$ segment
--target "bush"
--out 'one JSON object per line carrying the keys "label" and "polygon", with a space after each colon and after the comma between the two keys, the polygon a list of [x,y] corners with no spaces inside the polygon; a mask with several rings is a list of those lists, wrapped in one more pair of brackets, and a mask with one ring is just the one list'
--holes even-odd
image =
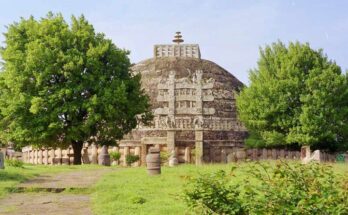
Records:
{"label": "bush", "polygon": [[162,166],[163,165],[167,163],[168,163],[169,157],[170,157],[170,153],[163,151],[160,152],[160,158]]}
{"label": "bush", "polygon": [[128,154],[126,157],[126,162],[128,166],[129,166],[135,162],[137,162],[139,160],[139,156],[138,155],[134,155]]}
{"label": "bush", "polygon": [[23,168],[24,164],[24,162],[20,160],[16,159],[6,159],[5,162],[8,166],[19,168]]}
{"label": "bush", "polygon": [[186,203],[197,211],[202,214],[211,214],[215,213],[222,214],[324,214],[348,214],[348,178],[335,175],[331,167],[314,163],[305,165],[299,164],[291,164],[284,162],[280,162],[275,167],[269,164],[261,164],[251,165],[246,171],[246,179],[236,185],[236,178],[232,170],[231,174],[227,174],[223,170],[213,174],[204,175],[191,179],[184,191],[184,196]]}
{"label": "bush", "polygon": [[111,159],[115,161],[119,161],[120,157],[121,157],[121,153],[119,152],[110,152],[109,154]]}
{"label": "bush", "polygon": [[236,186],[231,185],[225,172],[222,170],[212,174],[203,174],[199,177],[191,180],[189,184],[190,188],[185,190],[185,200],[189,206],[189,207],[194,209],[197,214],[215,214],[213,213],[222,214],[244,214],[242,206],[238,197],[240,195],[239,191]]}

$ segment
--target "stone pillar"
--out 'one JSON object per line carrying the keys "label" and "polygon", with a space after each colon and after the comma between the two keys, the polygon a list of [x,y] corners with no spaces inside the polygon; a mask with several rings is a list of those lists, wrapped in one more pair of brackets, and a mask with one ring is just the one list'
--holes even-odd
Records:
{"label": "stone pillar", "polygon": [[167,133],[167,152],[170,153],[175,150],[175,131],[173,130],[168,130]]}
{"label": "stone pillar", "polygon": [[69,148],[65,150],[63,150],[62,164],[67,165],[71,164],[70,163],[70,160],[68,154],[69,152]]}
{"label": "stone pillar", "polygon": [[141,165],[144,166],[146,165],[146,161],[147,149],[147,145],[146,145],[142,143],[141,144],[141,159],[140,157],[141,161]]}
{"label": "stone pillar", "polygon": [[22,151],[22,160],[25,164],[27,159],[27,155],[26,151],[24,152]]}
{"label": "stone pillar", "polygon": [[43,164],[43,153],[42,149],[39,149],[38,152],[38,164]]}
{"label": "stone pillar", "polygon": [[34,154],[34,164],[38,164],[38,151],[39,150],[35,149]]}
{"label": "stone pillar", "polygon": [[82,158],[83,164],[90,164],[90,162],[88,152],[88,147],[84,147],[82,150]]}
{"label": "stone pillar", "polygon": [[44,151],[43,156],[44,154],[44,158],[43,163],[46,165],[48,165],[48,150],[47,147]]}
{"label": "stone pillar", "polygon": [[[136,155],[140,157],[140,152],[141,150],[139,146],[136,146],[135,149],[135,153],[134,151],[135,155]],[[140,160],[136,162],[135,161],[134,166],[140,166],[141,164],[141,160]]]}
{"label": "stone pillar", "polygon": [[227,155],[226,150],[227,149],[223,148],[221,150],[221,162],[223,163],[227,163]]}
{"label": "stone pillar", "polygon": [[55,152],[56,151],[52,148],[50,151],[50,155],[49,162],[52,166],[54,164]]}
{"label": "stone pillar", "polygon": [[275,159],[273,160],[277,159],[277,150],[276,149],[272,149],[272,159]]}
{"label": "stone pillar", "polygon": [[61,148],[59,148],[57,149],[58,153],[57,157],[58,159],[58,164],[61,165],[62,163],[62,152]]}
{"label": "stone pillar", "polygon": [[128,154],[129,156],[130,150],[128,146],[125,146],[123,150],[124,153],[122,154],[124,154],[123,159],[124,157],[123,161],[123,165],[126,166],[127,166],[126,158]]}
{"label": "stone pillar", "polygon": [[27,163],[30,163],[30,150],[28,150],[27,153]]}
{"label": "stone pillar", "polygon": [[103,145],[101,149],[100,153],[98,157],[98,163],[99,165],[110,166],[110,155],[108,153],[108,146],[104,145]]}
{"label": "stone pillar", "polygon": [[268,156],[267,157],[268,152],[267,154],[267,149],[263,148],[265,149],[262,149],[262,159],[265,160],[266,160]]}
{"label": "stone pillar", "polygon": [[191,163],[191,147],[186,147],[185,150],[185,156],[184,154],[185,163]]}
{"label": "stone pillar", "polygon": [[258,159],[258,149],[254,148],[253,150],[252,148],[252,159],[253,161],[257,161]]}
{"label": "stone pillar", "polygon": [[200,165],[203,164],[203,130],[196,130],[195,133],[195,161],[196,165]]}
{"label": "stone pillar", "polygon": [[92,165],[93,164],[97,164],[98,162],[97,152],[97,148],[96,144],[92,144],[91,160]]}
{"label": "stone pillar", "polygon": [[301,149],[301,160],[306,159],[304,158],[309,158],[311,154],[310,147],[308,146],[302,146]]}
{"label": "stone pillar", "polygon": [[33,164],[34,161],[33,160],[34,154],[32,149],[30,149],[29,154],[29,163],[32,164]]}

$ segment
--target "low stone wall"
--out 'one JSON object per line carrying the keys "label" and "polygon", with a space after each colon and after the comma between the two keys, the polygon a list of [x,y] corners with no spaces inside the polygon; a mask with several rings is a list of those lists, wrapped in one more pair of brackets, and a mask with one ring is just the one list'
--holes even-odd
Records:
{"label": "low stone wall", "polygon": [[[296,151],[281,149],[250,149],[232,148],[234,149],[226,150],[226,157],[222,156],[221,155],[222,161],[223,162],[234,162],[248,160],[254,161],[263,160],[275,160],[280,159],[297,160],[301,160],[301,153],[300,151]],[[335,162],[337,154],[332,154],[324,152],[321,152],[321,158],[320,162]],[[347,159],[346,157],[346,161],[347,163]]]}
{"label": "low stone wall", "polygon": [[[55,165],[60,165],[64,164],[68,165],[73,163],[73,150],[70,146],[68,149],[63,149],[63,150],[59,148],[55,149],[52,148],[48,149],[46,148],[38,149],[37,149],[30,146],[22,148],[23,160],[26,163],[34,164]],[[108,147],[108,152],[121,152],[121,157],[119,161],[119,165],[126,166],[126,159],[125,159],[128,154],[134,155],[138,155],[141,159],[139,161],[134,163],[133,166],[145,165],[145,157],[150,146],[122,145],[118,147]],[[87,164],[98,164],[98,157],[101,151],[102,146],[90,145],[86,145],[82,150],[82,163]],[[176,147],[175,149],[176,153],[179,163],[191,163],[194,161],[193,154],[191,147]],[[164,145],[157,145],[161,151],[166,152],[168,148]]]}
{"label": "low stone wall", "polygon": [[[248,160],[254,161],[263,160],[275,160],[280,159],[297,160],[301,160],[301,155],[300,151],[280,149],[247,149],[235,147],[228,148],[221,148],[223,149],[211,148],[207,152],[217,159],[205,162],[207,163],[221,163],[238,162]],[[29,146],[22,149],[22,157],[24,162],[34,164],[57,165],[65,164],[68,165],[73,163],[73,151],[71,147],[67,149],[45,149],[47,148],[37,149]],[[116,151],[121,153],[121,157],[119,161],[119,165],[126,166],[126,162],[125,157],[129,154],[138,155],[141,159],[132,165],[135,166],[145,165],[145,158],[149,148],[154,145],[123,144],[118,147],[109,147],[108,152]],[[194,147],[188,146],[179,146],[175,148],[175,153],[179,163],[195,163],[195,151]],[[82,162],[85,164],[98,164],[98,156],[102,148],[95,145],[85,145],[82,151]],[[321,152],[321,158],[320,162],[335,162],[337,154],[332,154]],[[167,152],[167,146],[162,144],[154,146],[160,148],[161,152]],[[346,162],[348,162],[348,157],[346,154]]]}

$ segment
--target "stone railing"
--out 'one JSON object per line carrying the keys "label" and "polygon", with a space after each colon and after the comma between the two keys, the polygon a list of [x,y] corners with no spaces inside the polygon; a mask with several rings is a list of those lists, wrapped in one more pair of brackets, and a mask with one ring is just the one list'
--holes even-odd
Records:
{"label": "stone railing", "polygon": [[[254,161],[263,160],[276,160],[280,159],[295,160],[301,160],[301,152],[299,151],[280,149],[247,149],[235,147],[225,147],[220,149],[212,148],[205,149],[205,155],[210,154],[211,160],[205,159],[205,163],[223,163],[236,162],[248,160]],[[29,146],[22,149],[22,158],[25,163],[50,165],[73,164],[73,152],[72,148],[64,149],[36,149]],[[143,145],[133,143],[122,144],[118,147],[109,147],[107,152],[120,152],[121,156],[119,161],[119,165],[126,166],[126,156],[130,154],[139,156],[140,160],[131,166],[136,166],[145,165],[145,158],[150,145],[145,144]],[[85,145],[82,151],[82,162],[85,164],[98,164],[98,157],[102,148],[95,145]],[[175,147],[175,154],[179,163],[195,163],[195,151],[194,147],[186,146]],[[321,151],[320,162],[335,162],[337,154],[331,154]],[[160,148],[161,152],[167,152],[167,146],[163,144],[157,144],[156,146]],[[348,156],[345,154],[345,161],[348,162]]]}
{"label": "stone railing", "polygon": [[[72,147],[65,149],[56,148],[56,149],[51,148],[47,149],[48,148],[42,148],[40,149],[29,146],[22,149],[22,158],[25,163],[35,164],[54,165],[60,165],[64,164],[68,165],[73,163],[73,151]],[[95,145],[85,145],[82,150],[82,163],[87,164],[98,164],[98,157],[101,152],[102,147]],[[121,165],[126,165],[126,161],[125,157],[129,154],[138,155],[140,156],[141,149],[139,145],[134,147],[109,147],[108,152],[116,151],[121,153],[121,157],[119,161]],[[141,164],[141,160],[133,164],[134,166],[138,166]]]}
{"label": "stone railing", "polygon": [[[236,148],[226,151],[225,153],[221,153],[221,162],[234,162],[248,160],[254,161],[263,160],[276,160],[280,159],[295,160],[303,160],[305,155],[301,154],[301,152],[297,151],[281,149],[246,149]],[[339,153],[333,153],[335,154],[320,151],[320,159],[315,160],[321,162],[336,162],[336,157]],[[348,157],[346,153],[345,158],[345,162],[348,162]]]}

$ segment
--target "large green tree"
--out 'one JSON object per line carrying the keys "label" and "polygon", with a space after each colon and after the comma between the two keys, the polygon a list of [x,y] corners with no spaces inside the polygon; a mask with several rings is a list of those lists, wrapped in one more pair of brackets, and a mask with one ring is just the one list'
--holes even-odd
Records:
{"label": "large green tree", "polygon": [[81,164],[81,151],[84,141],[92,141],[102,145],[113,145],[127,133],[136,126],[139,120],[147,122],[150,117],[148,98],[140,87],[140,75],[132,75],[127,51],[118,48],[101,33],[96,33],[92,25],[88,23],[83,16],[77,18],[73,16],[70,25],[65,21],[62,15],[49,13],[46,17],[36,20],[32,17],[28,19],[23,18],[18,22],[9,25],[5,34],[5,45],[1,50],[1,56],[4,62],[0,76],[0,138],[7,141],[13,141],[17,144],[23,145],[30,144],[38,146],[61,147],[72,145],[74,152],[74,164]]}
{"label": "large green tree", "polygon": [[257,68],[250,71],[250,85],[242,90],[237,99],[237,106],[240,119],[246,126],[250,133],[247,143],[252,146],[260,146],[299,145],[310,145],[316,147],[334,149],[339,146],[343,147],[347,136],[348,104],[347,78],[341,74],[341,68],[334,62],[328,59],[321,50],[313,50],[309,44],[302,44],[298,42],[287,45],[277,42],[260,50],[260,57],[258,61]]}

